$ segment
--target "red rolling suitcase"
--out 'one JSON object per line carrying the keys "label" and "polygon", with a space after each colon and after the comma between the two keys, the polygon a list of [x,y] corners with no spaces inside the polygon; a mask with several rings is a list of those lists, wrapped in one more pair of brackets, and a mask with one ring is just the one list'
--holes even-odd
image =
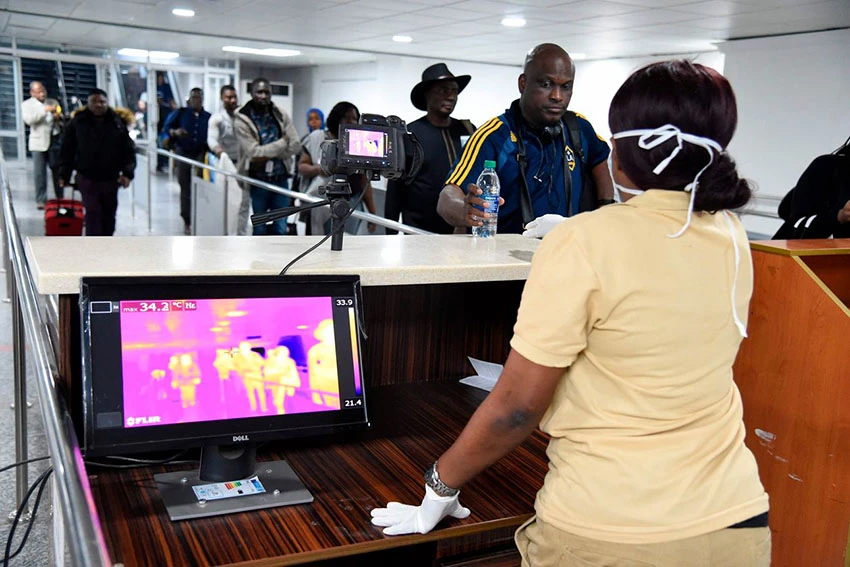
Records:
{"label": "red rolling suitcase", "polygon": [[84,223],[84,209],[82,201],[71,199],[58,199],[48,200],[45,205],[45,234],[48,236],[82,236]]}

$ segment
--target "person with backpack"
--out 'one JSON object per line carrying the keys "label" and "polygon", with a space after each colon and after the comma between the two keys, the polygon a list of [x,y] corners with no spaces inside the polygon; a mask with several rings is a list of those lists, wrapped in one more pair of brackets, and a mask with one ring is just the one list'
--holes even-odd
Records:
{"label": "person with backpack", "polygon": [[[205,154],[208,150],[207,143],[209,121],[212,115],[203,108],[203,90],[199,88],[192,88],[186,106],[173,111],[166,120],[161,134],[163,147],[174,151],[179,155],[203,163]],[[191,235],[191,187],[192,165],[179,161],[176,166],[178,183],[180,187],[180,214],[184,222],[184,234]]]}
{"label": "person with backpack", "polygon": [[567,110],[573,91],[575,68],[570,56],[558,45],[547,43],[536,46],[528,54],[518,82],[520,96],[505,113],[484,123],[469,140],[440,194],[436,212],[449,224],[460,229],[481,225],[489,215],[484,209],[486,202],[479,197],[481,190],[474,184],[487,161],[494,161],[501,184],[501,204],[498,214],[498,233],[521,233],[528,223],[547,214],[558,215],[558,220],[613,202],[613,187],[606,163],[610,150],[606,142],[598,136],[589,121],[582,116]]}
{"label": "person with backpack", "polygon": [[136,164],[134,143],[130,137],[126,122],[108,105],[106,92],[95,88],[88,97],[86,108],[76,112],[66,128],[61,147],[60,187],[69,185],[73,172],[76,171],[76,184],[81,194],[85,212],[86,236],[111,236],[115,229],[119,187],[127,188],[133,178]]}

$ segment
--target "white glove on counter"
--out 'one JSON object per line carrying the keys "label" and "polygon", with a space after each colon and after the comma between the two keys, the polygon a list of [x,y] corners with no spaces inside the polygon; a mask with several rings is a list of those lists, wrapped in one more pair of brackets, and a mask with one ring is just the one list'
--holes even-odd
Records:
{"label": "white glove on counter", "polygon": [[444,518],[449,516],[459,519],[467,518],[470,514],[470,510],[459,504],[459,494],[451,497],[440,497],[430,487],[426,486],[426,493],[420,506],[407,505],[396,502],[389,502],[386,508],[376,508],[371,511],[373,525],[384,527],[383,533],[387,535],[399,535],[415,533],[425,534],[429,532]]}
{"label": "white glove on counter", "polygon": [[523,233],[523,236],[529,238],[542,238],[562,222],[568,218],[566,217],[555,214],[546,214],[533,220],[527,224]]}

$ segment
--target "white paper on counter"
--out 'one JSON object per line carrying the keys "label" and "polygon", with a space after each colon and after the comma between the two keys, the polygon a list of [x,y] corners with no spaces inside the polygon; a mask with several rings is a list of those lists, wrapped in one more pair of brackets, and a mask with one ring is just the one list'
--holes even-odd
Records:
{"label": "white paper on counter", "polygon": [[495,363],[479,360],[468,356],[469,360],[477,374],[460,380],[461,383],[488,391],[492,391],[503,370],[503,365]]}

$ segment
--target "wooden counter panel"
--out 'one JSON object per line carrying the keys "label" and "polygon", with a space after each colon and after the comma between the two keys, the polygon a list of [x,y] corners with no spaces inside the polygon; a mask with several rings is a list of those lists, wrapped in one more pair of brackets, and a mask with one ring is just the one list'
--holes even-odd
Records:
{"label": "wooden counter panel", "polygon": [[[803,259],[754,250],[755,286],[750,308],[749,337],[743,341],[734,369],[735,378],[741,392],[747,429],[746,442],[758,461],[760,477],[770,497],[770,522],[773,535],[773,567],[807,565],[842,565],[847,544],[847,534],[850,523],[850,383],[850,350],[847,339],[850,335],[850,318],[802,265]],[[825,262],[837,257],[823,256]]]}
{"label": "wooden counter panel", "polygon": [[103,524],[104,534],[113,560],[129,567],[155,565],[204,567],[214,565],[242,564],[255,566],[292,565],[494,531],[503,542],[502,528],[516,528],[533,513],[533,501],[547,471],[546,437],[537,431],[524,444],[464,488],[460,501],[473,512],[468,519],[447,521],[428,535],[386,537],[370,523],[370,510],[392,500],[413,504],[420,502],[423,494],[422,472],[427,465],[449,447],[486,393],[454,383],[382,386],[366,392],[374,429],[329,441],[304,440],[268,445],[261,450],[261,458],[285,458],[316,498],[312,504],[180,522],[170,522],[152,477],[158,472],[190,468],[186,466],[155,466],[132,470],[98,470],[90,476],[92,491]]}
{"label": "wooden counter panel", "polygon": [[850,255],[845,255],[837,256],[834,255],[830,256],[808,256],[801,259],[815,274],[832,293],[843,303],[845,308],[850,309]]}
{"label": "wooden counter panel", "polygon": [[364,372],[368,384],[380,385],[463,378],[475,373],[466,357],[470,356],[502,364],[507,357],[524,281],[496,282],[415,286],[372,286],[363,288],[366,333],[370,336],[365,343]]}

